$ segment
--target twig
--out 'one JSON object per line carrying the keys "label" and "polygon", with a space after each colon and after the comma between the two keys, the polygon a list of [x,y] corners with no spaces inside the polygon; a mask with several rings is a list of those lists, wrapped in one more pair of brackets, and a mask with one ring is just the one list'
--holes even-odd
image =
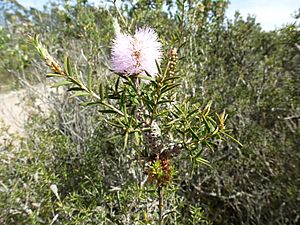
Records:
{"label": "twig", "polygon": [[163,209],[163,188],[160,184],[158,187],[159,204],[159,218],[158,225],[163,225],[163,211],[162,213]]}

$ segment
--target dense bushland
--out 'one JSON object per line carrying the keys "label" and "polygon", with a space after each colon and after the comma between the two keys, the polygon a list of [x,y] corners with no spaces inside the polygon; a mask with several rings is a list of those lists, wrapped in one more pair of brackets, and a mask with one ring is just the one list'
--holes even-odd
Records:
{"label": "dense bushland", "polygon": [[[85,74],[92,74],[94,81],[111,82],[110,59],[111,41],[114,35],[113,24],[117,18],[122,29],[134,31],[136,27],[151,26],[158,32],[166,51],[174,47],[179,48],[180,57],[177,75],[181,76],[182,84],[178,98],[190,99],[192,103],[204,105],[212,99],[214,111],[220,112],[225,108],[229,115],[227,127],[232,129],[232,135],[244,144],[242,148],[231,141],[214,146],[214,152],[206,151],[204,156],[211,162],[211,167],[192,165],[183,156],[174,163],[180,165],[166,198],[167,219],[165,224],[206,224],[210,222],[216,224],[299,224],[300,204],[299,150],[300,130],[300,46],[299,12],[295,17],[295,22],[274,31],[264,32],[253,18],[242,19],[237,13],[234,21],[228,21],[224,14],[228,3],[222,0],[184,1],[139,1],[135,5],[129,1],[122,1],[122,8],[114,8],[113,4],[97,7],[79,0],[75,4],[65,0],[50,5],[43,11],[25,8],[13,1],[0,3],[7,24],[0,29],[0,44],[1,60],[0,64],[1,90],[14,83],[20,85],[45,81],[46,67],[41,67],[41,61],[26,37],[38,33],[52,55],[61,60],[66,52]],[[79,106],[82,98],[70,99],[70,93],[54,95],[49,100],[52,110],[47,116],[36,114],[31,116],[26,127],[27,135],[16,143],[14,135],[1,148],[0,223],[9,224],[69,224],[155,224],[157,209],[156,194],[152,185],[142,183],[145,176],[137,161],[130,160],[131,151],[123,151],[123,136],[114,136],[114,130],[105,121],[106,117],[98,115],[97,108],[86,108]],[[57,196],[53,188],[57,186]]]}

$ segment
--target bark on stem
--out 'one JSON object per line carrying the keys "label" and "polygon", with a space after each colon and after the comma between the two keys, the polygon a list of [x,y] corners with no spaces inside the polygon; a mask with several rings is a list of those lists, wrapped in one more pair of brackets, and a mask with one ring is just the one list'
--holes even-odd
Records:
{"label": "bark on stem", "polygon": [[158,223],[159,221],[158,225],[163,225],[163,187],[159,185],[158,188],[159,204],[159,219]]}

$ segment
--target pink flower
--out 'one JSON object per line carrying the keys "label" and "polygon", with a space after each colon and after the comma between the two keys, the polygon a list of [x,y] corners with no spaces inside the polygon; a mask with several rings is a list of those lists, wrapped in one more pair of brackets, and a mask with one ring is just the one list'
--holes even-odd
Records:
{"label": "pink flower", "polygon": [[132,36],[127,34],[120,33],[116,35],[115,39],[113,40],[112,55],[112,67],[115,72],[124,74],[131,75],[139,74],[146,75],[145,71],[152,76],[156,76],[158,72],[157,69],[156,62],[160,63],[162,55],[162,46],[158,39],[158,36],[154,30],[150,28],[145,28],[143,29],[137,29],[136,33]]}

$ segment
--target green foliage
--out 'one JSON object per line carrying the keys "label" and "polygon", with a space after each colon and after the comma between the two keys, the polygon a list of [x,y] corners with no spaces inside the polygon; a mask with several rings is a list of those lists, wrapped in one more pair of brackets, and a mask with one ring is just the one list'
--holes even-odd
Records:
{"label": "green foliage", "polygon": [[[234,21],[226,21],[225,14],[228,1],[198,1],[136,1],[122,1],[121,6],[94,7],[83,1],[72,4],[68,1],[52,4],[45,11],[29,10],[16,5],[14,10],[6,13],[6,18],[10,25],[0,30],[0,53],[4,56],[0,63],[0,74],[2,82],[9,84],[15,81],[10,74],[31,80],[39,80],[46,68],[37,66],[35,51],[24,36],[39,34],[41,41],[47,46],[48,52],[60,62],[64,62],[64,53],[69,52],[64,65],[57,64],[73,79],[69,91],[74,94],[68,103],[55,100],[51,116],[46,117],[35,115],[26,129],[28,137],[20,141],[20,145],[8,140],[1,148],[0,224],[50,224],[52,220],[58,224],[152,224],[158,217],[157,193],[154,186],[145,182],[143,163],[135,160],[135,156],[150,156],[146,149],[141,147],[141,126],[135,119],[123,117],[143,103],[164,126],[161,130],[165,137],[165,141],[174,140],[188,143],[180,158],[173,159],[173,184],[165,188],[165,224],[208,224],[209,219],[215,224],[299,224],[299,139],[300,51],[299,16],[295,23],[270,32],[263,31],[252,17],[243,20],[237,13]],[[136,27],[150,26],[156,29],[165,47],[165,55],[174,47],[178,48],[179,59],[176,74],[180,77],[165,83],[157,80],[145,85],[137,98],[134,86],[119,79],[118,86],[108,70],[111,40],[114,34],[113,18],[117,18],[122,29],[134,31]],[[232,129],[230,134],[242,143],[243,147],[233,142],[221,143],[219,138],[228,138],[225,133]],[[161,175],[162,164],[156,160],[149,168]],[[83,110],[76,102],[94,104]],[[168,103],[173,101],[179,104],[167,109]],[[172,90],[180,89],[176,95],[171,95]],[[102,117],[96,116],[100,111],[106,114]],[[93,93],[97,96],[97,101],[92,101]],[[122,130],[121,135],[112,135]],[[208,111],[217,111],[216,115]],[[210,148],[215,151],[203,151]],[[184,83],[177,87],[176,83]]]}
{"label": "green foliage", "polygon": [[[20,148],[15,148],[15,144],[8,141],[1,149],[1,175],[10,179],[2,181],[1,197],[1,223],[8,224],[35,224],[55,222],[59,221],[64,224],[81,224],[85,223],[108,224],[154,224],[157,209],[157,205],[153,199],[156,198],[155,187],[144,183],[143,171],[138,168],[137,163],[124,156],[122,146],[119,148],[122,137],[112,139],[110,130],[103,121],[94,121],[94,125],[89,127],[95,131],[78,144],[73,140],[71,134],[63,133],[64,127],[52,128],[58,119],[54,114],[44,118],[34,114],[34,118],[28,126],[31,138],[21,143]],[[173,224],[181,224],[183,217],[179,212],[185,210],[185,204],[183,199],[172,194],[166,196],[166,206],[171,211],[167,211],[165,216],[166,220]],[[178,187],[172,185],[167,188],[174,191],[178,191]],[[106,129],[96,130],[103,125]],[[75,123],[79,125],[80,121]]]}
{"label": "green foliage", "polygon": [[[214,172],[200,170],[195,174],[193,183],[190,187],[194,190],[190,196],[195,199],[195,192],[202,203],[207,202],[212,209],[222,205],[218,210],[211,211],[211,217],[215,224],[275,224],[296,223],[297,217],[299,193],[293,192],[293,197],[286,194],[286,188],[291,186],[295,187],[299,186],[299,182],[287,178],[281,173],[287,173],[287,176],[295,177],[299,168],[296,162],[299,158],[299,152],[295,144],[298,143],[299,131],[299,103],[298,93],[293,91],[299,90],[299,82],[297,85],[299,66],[293,62],[299,57],[299,50],[296,43],[299,43],[299,36],[298,25],[290,25],[277,31],[269,32],[263,32],[253,19],[249,18],[245,22],[237,15],[234,24],[230,22],[225,26],[210,24],[214,29],[199,32],[195,34],[195,40],[191,39],[191,44],[185,46],[198,46],[192,49],[187,50],[191,56],[192,61],[199,63],[194,65],[195,71],[189,71],[193,80],[197,83],[195,92],[198,99],[205,99],[209,96],[216,101],[216,108],[225,108],[229,115],[229,122],[234,131],[234,136],[245,145],[242,149],[237,148],[229,144],[222,147],[214,154],[212,166]],[[284,162],[288,162],[295,170],[288,168]],[[228,217],[233,214],[238,216]],[[203,41],[198,43],[199,38]]]}

